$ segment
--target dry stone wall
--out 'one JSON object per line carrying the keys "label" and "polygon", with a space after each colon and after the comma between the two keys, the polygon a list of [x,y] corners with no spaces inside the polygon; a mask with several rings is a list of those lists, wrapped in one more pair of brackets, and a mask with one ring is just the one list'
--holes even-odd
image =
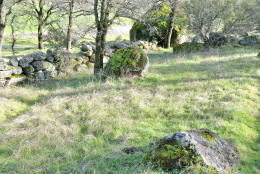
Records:
{"label": "dry stone wall", "polygon": [[14,57],[10,58],[8,63],[4,62],[4,60],[0,58],[0,87],[3,87],[11,85],[15,85],[26,81],[33,82],[50,79],[59,76],[64,76],[74,71],[82,70],[87,67],[86,64],[88,62],[81,61],[73,54],[69,52],[62,50],[52,50],[48,49],[46,53],[39,51],[29,55],[26,55],[21,58]]}

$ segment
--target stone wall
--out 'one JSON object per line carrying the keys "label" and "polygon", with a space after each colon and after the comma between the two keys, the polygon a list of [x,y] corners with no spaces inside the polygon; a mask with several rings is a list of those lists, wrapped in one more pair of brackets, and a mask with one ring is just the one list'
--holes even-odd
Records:
{"label": "stone wall", "polygon": [[26,55],[21,58],[14,57],[10,58],[8,63],[6,63],[0,58],[0,87],[8,86],[17,84],[25,81],[34,82],[43,80],[47,80],[59,76],[64,76],[74,71],[82,70],[87,67],[87,62],[81,60],[73,54],[69,52],[62,50],[52,50],[48,49],[46,53],[39,51],[29,55]]}

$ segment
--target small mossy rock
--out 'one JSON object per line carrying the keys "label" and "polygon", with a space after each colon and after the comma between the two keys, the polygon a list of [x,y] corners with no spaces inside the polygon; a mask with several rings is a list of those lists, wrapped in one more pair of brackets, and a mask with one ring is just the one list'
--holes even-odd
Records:
{"label": "small mossy rock", "polygon": [[147,72],[149,67],[149,59],[147,55],[143,51],[143,50],[137,47],[131,47],[123,49],[116,51],[116,52],[110,59],[104,69],[104,73],[106,76],[127,77],[140,77],[144,76]]}
{"label": "small mossy rock", "polygon": [[260,51],[257,56],[259,59],[260,57]]}
{"label": "small mossy rock", "polygon": [[145,162],[152,162],[156,166],[161,167],[165,170],[170,171],[174,169],[181,169],[198,163],[202,163],[202,165],[206,165],[209,169],[212,169],[219,173],[223,174],[231,170],[234,165],[238,163],[240,159],[236,148],[229,144],[215,133],[207,129],[201,129],[195,130],[181,132],[172,134],[161,139],[157,142],[150,144],[150,150],[146,153],[145,158]]}
{"label": "small mossy rock", "polygon": [[196,52],[194,51],[199,51],[203,48],[203,44],[201,43],[191,42],[187,42],[185,43],[173,46],[173,51],[174,55],[176,53],[180,53],[182,52],[187,53]]}

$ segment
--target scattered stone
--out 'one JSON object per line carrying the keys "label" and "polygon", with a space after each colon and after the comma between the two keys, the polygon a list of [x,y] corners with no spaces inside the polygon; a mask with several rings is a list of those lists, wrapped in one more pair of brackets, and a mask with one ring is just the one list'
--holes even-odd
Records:
{"label": "scattered stone", "polygon": [[26,55],[28,56],[24,56],[20,61],[19,59],[19,67],[20,65],[23,69],[24,68],[28,67],[31,62],[33,62],[34,59],[32,59],[34,58],[29,55]]}
{"label": "scattered stone", "polygon": [[11,76],[12,74],[12,70],[6,70],[4,71],[0,71],[0,79],[3,79]]}
{"label": "scattered stone", "polygon": [[170,135],[163,138],[157,142],[151,144],[150,149],[146,155],[144,160],[153,162],[157,166],[161,166],[165,170],[170,170],[177,169],[189,166],[199,161],[203,162],[207,166],[223,174],[231,170],[232,167],[240,161],[239,155],[237,149],[218,136],[217,134],[207,129],[200,129],[198,130],[194,130],[181,132]]}
{"label": "scattered stone", "polygon": [[9,60],[9,64],[12,66],[18,66],[18,62],[19,64],[17,57],[11,57]]}
{"label": "scattered stone", "polygon": [[19,75],[23,73],[23,71],[21,67],[17,66],[13,66],[12,68],[11,66],[12,71],[12,75]]}
{"label": "scattered stone", "polygon": [[148,71],[149,65],[149,59],[147,55],[143,51],[143,50],[137,47],[130,47],[128,48],[122,49],[117,51],[112,57],[107,64],[104,69],[104,73],[106,76],[127,77],[134,77],[132,78],[145,76]]}
{"label": "scattered stone", "polygon": [[20,84],[21,83],[25,81],[26,80],[26,76],[24,75],[15,75],[11,76],[7,81],[7,85],[6,83],[7,86]]}

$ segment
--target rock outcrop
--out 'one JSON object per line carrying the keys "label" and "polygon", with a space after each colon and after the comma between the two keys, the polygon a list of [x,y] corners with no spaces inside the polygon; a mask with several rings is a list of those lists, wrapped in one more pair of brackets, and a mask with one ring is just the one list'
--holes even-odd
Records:
{"label": "rock outcrop", "polygon": [[188,167],[199,162],[203,165],[216,171],[219,173],[223,174],[231,170],[232,166],[238,163],[240,159],[237,150],[231,145],[221,138],[215,133],[207,129],[200,129],[198,130],[194,130],[181,132],[170,135],[163,138],[157,142],[151,143],[150,150],[145,157],[146,161],[150,161],[156,165],[161,167],[165,170],[182,169],[180,168]]}

